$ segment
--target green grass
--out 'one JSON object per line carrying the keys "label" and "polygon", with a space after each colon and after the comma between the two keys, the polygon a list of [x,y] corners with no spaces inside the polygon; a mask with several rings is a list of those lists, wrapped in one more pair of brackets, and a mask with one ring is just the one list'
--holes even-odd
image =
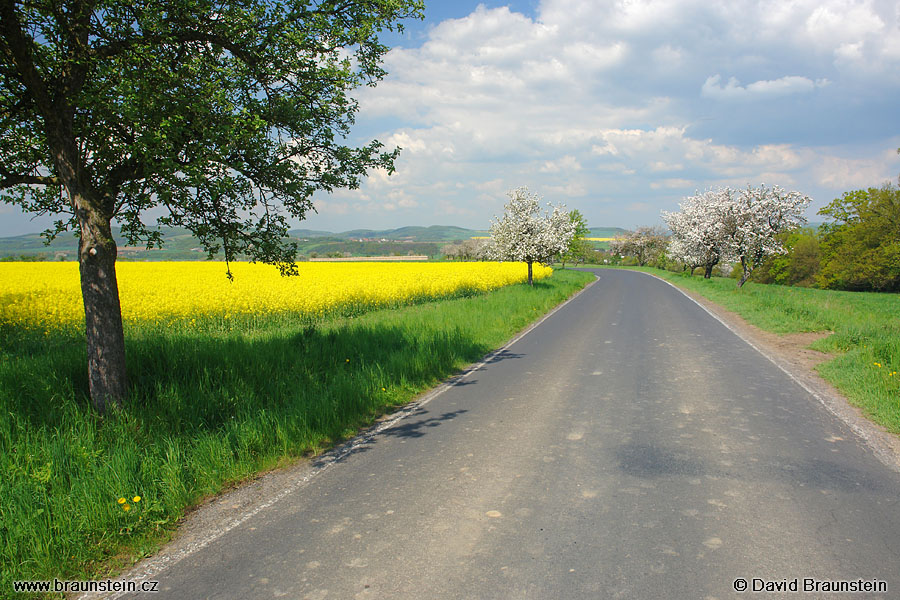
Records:
{"label": "green grass", "polygon": [[[324,450],[495,348],[591,280],[591,275],[565,270],[530,287],[520,284],[484,294],[308,324],[282,317],[251,319],[226,331],[211,322],[189,330],[167,330],[161,327],[133,327],[127,331],[127,355],[132,395],[125,410],[101,419],[90,410],[87,394],[86,353],[83,337],[44,336],[8,328],[0,331],[0,544],[0,597],[12,596],[13,580],[96,579],[159,547],[189,506],[259,472]],[[130,511],[116,501],[126,497]]]}
{"label": "green grass", "polygon": [[834,359],[819,365],[818,370],[823,377],[837,387],[852,403],[861,408],[873,421],[900,435],[900,294],[849,292],[749,283],[739,290],[734,279],[714,278],[706,280],[699,276],[689,277],[657,269],[641,268],[686,289],[693,291],[726,308],[739,314],[749,322],[765,330],[777,333],[828,331],[831,335],[814,343],[811,348],[837,354]]}

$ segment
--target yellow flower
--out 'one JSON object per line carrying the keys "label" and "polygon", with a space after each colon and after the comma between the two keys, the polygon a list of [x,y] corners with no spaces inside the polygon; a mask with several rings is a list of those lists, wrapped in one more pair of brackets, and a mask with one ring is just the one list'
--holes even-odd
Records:
{"label": "yellow flower", "polygon": [[[272,266],[233,262],[234,282],[226,280],[222,263],[122,262],[116,266],[123,318],[127,324],[158,323],[165,327],[199,327],[207,317],[223,318],[271,314],[288,314],[320,318],[332,314],[358,314],[372,309],[456,295],[462,292],[481,292],[524,281],[528,270],[523,263],[302,263],[297,266],[302,277],[285,279]],[[0,323],[12,322],[44,332],[59,328],[77,328],[84,318],[80,289],[78,264],[74,262],[44,263],[0,263]],[[553,269],[541,267],[535,269],[535,279],[549,276]]]}
{"label": "yellow flower", "polygon": [[883,366],[880,363],[876,362],[873,363],[873,364],[878,367],[880,368]]}
{"label": "yellow flower", "polygon": [[123,497],[121,497],[117,500],[118,504],[125,504],[127,500]]}
{"label": "yellow flower", "polygon": [[134,496],[133,498],[133,502],[136,503],[140,502],[141,498],[140,496]]}
{"label": "yellow flower", "polygon": [[128,512],[131,508],[132,507],[128,504],[125,504],[122,506],[123,510],[123,511]]}

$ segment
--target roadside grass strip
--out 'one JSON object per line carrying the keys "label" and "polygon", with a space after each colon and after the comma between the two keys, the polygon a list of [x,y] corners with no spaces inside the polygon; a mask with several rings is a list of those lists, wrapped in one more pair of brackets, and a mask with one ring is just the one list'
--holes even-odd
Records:
{"label": "roadside grass strip", "polygon": [[750,323],[765,330],[777,333],[818,332],[833,332],[829,336],[816,341],[810,348],[838,356],[817,366],[817,371],[874,421],[895,434],[900,434],[900,294],[851,292],[748,283],[737,289],[734,279],[690,277],[658,269],[642,268],[640,270],[655,274],[685,289],[695,292],[740,315]]}
{"label": "roadside grass strip", "polygon": [[132,320],[125,327],[131,393],[126,408],[99,419],[89,406],[84,334],[74,326],[48,327],[46,323],[19,325],[7,320],[0,325],[0,500],[0,597],[11,597],[14,580],[88,580],[106,576],[160,547],[188,508],[232,485],[266,470],[324,451],[492,350],[594,279],[590,274],[563,270],[534,283],[507,285],[489,292],[471,288],[461,296],[374,311],[371,304],[317,315],[279,311],[232,315],[227,322],[221,310],[176,318]]}

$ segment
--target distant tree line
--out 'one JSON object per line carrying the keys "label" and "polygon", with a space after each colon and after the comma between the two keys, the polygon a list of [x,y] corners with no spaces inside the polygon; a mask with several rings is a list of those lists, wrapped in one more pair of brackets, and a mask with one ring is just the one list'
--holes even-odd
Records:
{"label": "distant tree line", "polygon": [[663,213],[669,229],[643,227],[618,237],[610,245],[610,252],[599,262],[652,266],[692,274],[700,267],[705,276],[732,276],[742,285],[744,281],[854,291],[900,292],[900,187],[887,183],[881,186],[847,192],[817,212],[829,220],[817,228],[804,226],[802,211],[810,200],[801,194],[763,186],[738,192],[726,188],[711,190],[686,199],[677,213]]}
{"label": "distant tree line", "polygon": [[441,248],[441,253],[447,260],[472,261],[477,261],[490,260],[487,250],[489,243],[489,239],[469,239],[443,245]]}
{"label": "distant tree line", "polygon": [[830,220],[816,229],[806,228],[783,235],[782,239],[786,252],[768,259],[753,277],[753,281],[843,290],[891,292],[900,292],[900,189],[888,183],[881,187],[847,192],[818,212]]}

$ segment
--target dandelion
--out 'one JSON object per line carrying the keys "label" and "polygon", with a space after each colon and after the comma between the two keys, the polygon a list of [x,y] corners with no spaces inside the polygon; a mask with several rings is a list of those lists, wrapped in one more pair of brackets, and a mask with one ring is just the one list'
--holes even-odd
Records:
{"label": "dandelion", "polygon": [[883,365],[877,362],[872,363],[877,367],[881,368],[882,366]]}
{"label": "dandelion", "polygon": [[138,503],[141,501],[141,497],[139,496],[134,496],[132,500],[133,500],[134,503]]}
{"label": "dandelion", "polygon": [[126,503],[127,502],[126,498],[122,497],[121,497],[117,499],[118,504],[122,505]]}
{"label": "dandelion", "polygon": [[124,509],[122,510],[126,512],[130,511],[131,507],[130,505],[126,503],[121,507]]}

